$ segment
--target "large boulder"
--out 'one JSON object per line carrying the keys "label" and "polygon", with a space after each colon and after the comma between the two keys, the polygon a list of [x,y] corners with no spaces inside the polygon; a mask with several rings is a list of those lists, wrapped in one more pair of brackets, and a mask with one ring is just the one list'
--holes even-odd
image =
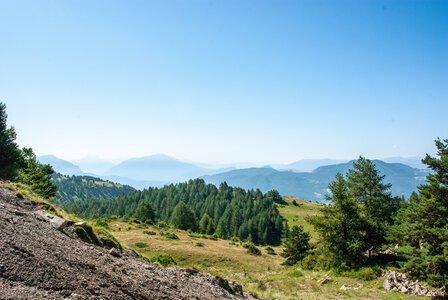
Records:
{"label": "large boulder", "polygon": [[62,230],[67,226],[68,222],[68,221],[55,215],[54,215],[42,210],[38,210],[34,212],[36,213],[35,214],[42,220],[49,222],[55,229]]}

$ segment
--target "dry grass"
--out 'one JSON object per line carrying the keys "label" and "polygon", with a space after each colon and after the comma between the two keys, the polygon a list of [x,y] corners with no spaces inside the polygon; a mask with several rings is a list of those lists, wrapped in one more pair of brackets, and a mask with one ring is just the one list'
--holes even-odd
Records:
{"label": "dry grass", "polygon": [[[371,281],[363,281],[358,279],[334,276],[330,282],[322,285],[319,281],[325,278],[325,273],[318,271],[308,271],[281,265],[284,259],[279,255],[269,255],[261,246],[262,256],[251,255],[240,245],[232,243],[227,240],[214,240],[190,237],[187,232],[176,230],[175,233],[180,240],[170,240],[159,235],[162,231],[156,227],[141,228],[124,222],[113,222],[109,224],[114,235],[123,245],[136,251],[148,258],[161,254],[167,254],[173,257],[177,264],[182,267],[195,268],[201,271],[220,276],[228,280],[235,280],[242,284],[244,289],[260,297],[267,299],[402,299],[406,296],[398,293],[387,293],[382,287],[382,277]],[[344,284],[348,285],[356,282],[363,284],[363,288],[356,290],[341,291],[340,287]],[[149,246],[143,248],[137,247],[136,243],[145,243]],[[146,231],[155,231],[157,235],[147,235],[142,232]],[[276,253],[281,253],[281,247],[274,247]],[[199,241],[203,246],[196,246]]]}

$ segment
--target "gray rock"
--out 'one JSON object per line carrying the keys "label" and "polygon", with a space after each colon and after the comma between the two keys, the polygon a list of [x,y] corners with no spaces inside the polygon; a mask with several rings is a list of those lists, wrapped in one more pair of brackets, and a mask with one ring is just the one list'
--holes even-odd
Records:
{"label": "gray rock", "polygon": [[59,230],[63,230],[67,225],[68,221],[55,215],[49,213],[45,211],[39,210],[38,210],[34,212],[37,215],[43,220],[48,222],[55,228]]}
{"label": "gray rock", "polygon": [[73,225],[76,227],[85,227],[86,226],[86,222],[82,221],[84,222],[78,222]]}
{"label": "gray rock", "polygon": [[119,249],[115,248],[111,248],[113,249],[110,249],[109,254],[116,257],[121,257],[121,251],[120,253]]}
{"label": "gray rock", "polygon": [[388,279],[385,279],[383,283],[383,288],[388,291],[389,291],[393,288],[392,287]]}

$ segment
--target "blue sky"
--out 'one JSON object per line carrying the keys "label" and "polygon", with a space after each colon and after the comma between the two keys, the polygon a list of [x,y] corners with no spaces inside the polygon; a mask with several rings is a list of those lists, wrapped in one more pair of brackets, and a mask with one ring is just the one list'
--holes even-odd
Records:
{"label": "blue sky", "polygon": [[70,160],[90,155],[106,158],[124,158],[163,153],[190,161],[276,163],[309,158],[352,159],[361,154],[374,159],[395,156],[422,156],[426,153],[434,153],[434,138],[448,138],[448,1],[198,1],[10,1],[0,0],[0,100],[7,104],[10,124],[16,127],[20,146],[32,147],[39,155],[52,154]]}

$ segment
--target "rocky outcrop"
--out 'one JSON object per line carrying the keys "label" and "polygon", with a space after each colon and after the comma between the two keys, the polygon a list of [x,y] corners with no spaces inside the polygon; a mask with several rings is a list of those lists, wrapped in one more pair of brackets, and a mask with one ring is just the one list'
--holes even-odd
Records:
{"label": "rocky outcrop", "polygon": [[410,295],[416,296],[439,297],[444,297],[444,290],[431,290],[418,282],[418,280],[416,281],[409,280],[405,274],[395,271],[387,271],[384,275],[385,279],[383,283],[383,287],[388,291],[394,291],[399,292]]}
{"label": "rocky outcrop", "polygon": [[35,213],[38,209],[37,205],[29,200],[17,197],[13,191],[0,187],[0,299],[116,299],[256,299],[249,294],[244,292],[239,284],[227,281],[221,278],[189,269],[163,268],[145,261],[134,252],[125,249],[119,256],[115,256],[107,249],[98,244],[87,243],[79,238],[73,225],[58,230],[47,217]]}

